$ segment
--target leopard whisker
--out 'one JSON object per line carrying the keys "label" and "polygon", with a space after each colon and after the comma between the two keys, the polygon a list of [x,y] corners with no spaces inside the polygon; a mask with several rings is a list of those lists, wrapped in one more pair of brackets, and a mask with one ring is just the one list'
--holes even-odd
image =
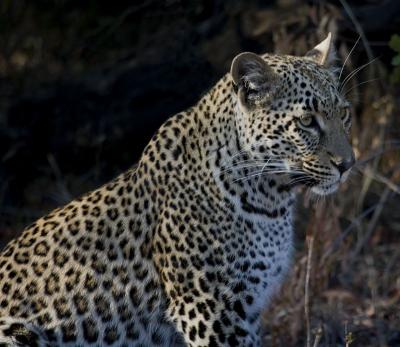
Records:
{"label": "leopard whisker", "polygon": [[308,177],[301,177],[293,179],[294,180],[289,181],[289,185],[292,185],[305,182],[312,182],[312,178],[311,178],[307,176]]}
{"label": "leopard whisker", "polygon": [[239,178],[234,180],[234,182],[242,181],[244,180],[248,180],[254,177],[267,174],[271,175],[274,174],[283,174],[281,173],[290,174],[299,174],[303,173],[299,171],[298,172],[285,169],[281,170],[276,170],[266,171],[254,173],[250,175]]}
{"label": "leopard whisker", "polygon": [[344,94],[344,96],[346,95],[352,90],[364,84],[375,81],[380,80],[379,78],[373,78],[375,79],[370,79],[357,84],[357,85],[354,86],[347,90]]}
{"label": "leopard whisker", "polygon": [[359,36],[355,43],[351,49],[349,53],[345,59],[340,71],[339,78],[338,76],[338,81],[340,81],[340,79],[345,67],[345,65],[347,62],[352,53],[357,45],[361,38],[361,35],[359,35]]}
{"label": "leopard whisker", "polygon": [[250,167],[253,166],[263,166],[267,163],[270,163],[270,165],[275,165],[282,164],[282,160],[274,159],[269,158],[271,159],[267,160],[267,162],[264,160],[245,160],[233,163],[232,165],[228,166],[222,166],[222,170],[219,172],[224,172],[229,171],[236,168],[241,168],[244,166]]}
{"label": "leopard whisker", "polygon": [[[220,174],[233,171],[236,169],[236,170],[245,169],[255,168],[262,167],[266,168],[266,164],[264,163],[257,164],[255,163],[252,165],[235,165],[224,169],[219,171],[218,174]],[[272,164],[271,168],[272,167],[276,167],[276,164]]]}
{"label": "leopard whisker", "polygon": [[339,92],[341,93],[346,85],[356,74],[369,65],[379,58],[377,57],[367,63],[359,67],[352,72],[348,74],[341,84],[339,88]]}

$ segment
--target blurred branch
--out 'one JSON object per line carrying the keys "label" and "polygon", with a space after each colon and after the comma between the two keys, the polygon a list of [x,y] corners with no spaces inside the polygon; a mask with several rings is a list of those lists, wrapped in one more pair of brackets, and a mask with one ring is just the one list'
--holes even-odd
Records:
{"label": "blurred branch", "polygon": [[97,36],[101,35],[105,38],[114,33],[116,29],[122,25],[128,17],[136,12],[145,8],[155,2],[152,0],[148,0],[140,4],[136,4],[127,8],[114,20],[110,23],[105,24],[100,27],[96,29],[86,37],[86,41],[91,41]]}
{"label": "blurred branch", "polygon": [[316,334],[314,342],[313,347],[318,347],[320,341],[322,337],[323,333],[322,327],[320,326],[317,331]]}
{"label": "blurred branch", "polygon": [[366,175],[370,177],[375,180],[384,184],[395,193],[400,194],[400,186],[397,185],[389,179],[378,172],[373,172],[371,169],[367,168],[362,172]]}
{"label": "blurred branch", "polygon": [[311,333],[310,310],[310,295],[309,291],[310,283],[310,277],[312,264],[312,260],[314,241],[314,228],[313,231],[308,241],[308,246],[307,265],[306,269],[305,290],[304,307],[305,315],[307,340],[306,345],[307,347],[311,347]]}
{"label": "blurred branch", "polygon": [[[363,23],[363,27],[364,31],[371,32],[375,32],[381,29],[384,22],[387,31],[395,31],[398,29],[399,19],[398,13],[400,12],[400,1],[396,0],[385,0],[383,1],[379,1],[364,6],[360,6],[353,9],[354,15]],[[387,45],[387,41],[385,44]]]}
{"label": "blurred branch", "polygon": [[57,194],[56,199],[57,203],[62,204],[64,204],[72,200],[73,196],[69,191],[66,184],[58,164],[53,154],[48,154],[47,156],[48,162],[52,171],[55,176],[57,184],[57,186],[59,190],[59,194]]}
{"label": "blurred branch", "polygon": [[333,253],[338,250],[338,249],[343,242],[353,229],[360,226],[363,219],[367,217],[371,212],[375,210],[378,205],[379,204],[374,204],[365,210],[359,215],[351,221],[350,225],[335,239],[330,247],[323,256],[322,258],[323,260],[328,257]]}
{"label": "blurred branch", "polygon": [[392,190],[388,187],[386,187],[381,196],[378,204],[375,210],[367,229],[362,238],[358,240],[358,241],[354,250],[351,255],[350,259],[353,263],[355,259],[364,247],[369,240],[372,234],[375,229],[376,225],[381,214],[384,206],[389,196],[390,190]]}
{"label": "blurred branch", "polygon": [[368,41],[366,37],[363,29],[361,25],[355,16],[351,8],[347,2],[346,0],[339,0],[343,7],[353,24],[356,30],[360,36],[366,51],[368,57],[368,61],[369,60],[375,59]]}

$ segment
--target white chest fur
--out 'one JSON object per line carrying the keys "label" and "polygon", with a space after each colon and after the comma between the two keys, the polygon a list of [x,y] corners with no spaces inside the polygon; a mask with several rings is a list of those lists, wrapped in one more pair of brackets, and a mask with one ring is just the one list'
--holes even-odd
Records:
{"label": "white chest fur", "polygon": [[[246,290],[243,294],[246,305],[246,311],[248,315],[259,315],[259,312],[267,306],[271,298],[277,291],[280,287],[283,281],[291,262],[293,246],[291,216],[289,217],[272,220],[259,216],[252,215],[246,217],[252,220],[254,227],[251,237],[244,250],[247,254],[247,258],[249,266],[247,270],[237,274],[246,284]],[[252,297],[251,301],[248,297]]]}

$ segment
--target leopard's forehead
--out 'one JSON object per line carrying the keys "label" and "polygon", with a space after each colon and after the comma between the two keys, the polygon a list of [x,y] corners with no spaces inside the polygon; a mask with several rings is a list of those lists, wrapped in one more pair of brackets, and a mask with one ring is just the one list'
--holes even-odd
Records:
{"label": "leopard's forehead", "polygon": [[[282,83],[281,94],[282,98],[292,98],[292,101],[296,101],[296,95],[298,100],[302,97],[304,100],[317,101],[325,110],[330,110],[347,106],[348,103],[341,94],[339,88],[339,84],[336,76],[334,70],[324,67],[305,57],[301,57],[286,55],[277,55],[265,54],[262,57],[280,78]],[[329,116],[329,112],[326,114]]]}
{"label": "leopard's forehead", "polygon": [[293,76],[302,79],[310,79],[318,83],[335,86],[336,82],[334,75],[331,70],[318,64],[306,57],[302,57],[286,55],[280,55],[264,54],[262,57],[275,72],[284,77],[289,77]]}

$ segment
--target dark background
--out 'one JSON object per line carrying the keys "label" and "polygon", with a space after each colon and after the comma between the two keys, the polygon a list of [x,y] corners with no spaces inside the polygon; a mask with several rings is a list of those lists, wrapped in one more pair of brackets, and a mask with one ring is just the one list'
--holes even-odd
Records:
{"label": "dark background", "polygon": [[[389,82],[393,73],[392,59],[396,53],[387,46],[392,35],[400,33],[400,1],[264,1],[248,0],[226,1],[161,1],[1,0],[0,5],[0,248],[26,225],[52,209],[100,185],[134,164],[152,134],[171,115],[190,106],[228,70],[233,57],[241,51],[270,52],[302,55],[325,37],[329,30],[334,34],[340,65],[361,33],[362,38],[347,62],[344,76],[357,67],[377,58],[350,81],[347,87],[354,111],[353,142],[360,162],[355,174],[340,193],[323,201],[310,203],[307,195],[300,197],[298,217],[298,252],[295,269],[274,309],[266,314],[266,326],[274,331],[266,335],[266,346],[303,346],[307,333],[304,324],[304,290],[308,240],[313,239],[313,270],[309,286],[314,298],[311,307],[312,340],[320,338],[319,346],[345,346],[353,336],[352,346],[400,346],[400,319],[396,308],[400,303],[400,280],[398,269],[400,243],[399,168],[399,87]],[[378,79],[368,83],[357,85],[371,79]]]}

